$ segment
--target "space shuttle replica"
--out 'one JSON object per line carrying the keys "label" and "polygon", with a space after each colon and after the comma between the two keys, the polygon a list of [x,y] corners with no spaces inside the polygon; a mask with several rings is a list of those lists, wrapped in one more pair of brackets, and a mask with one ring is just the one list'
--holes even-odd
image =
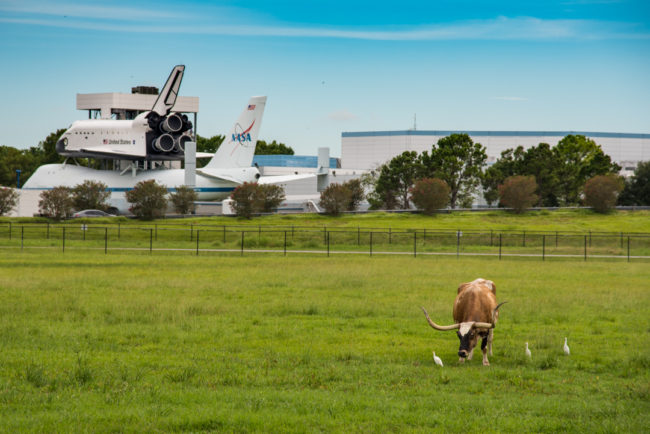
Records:
{"label": "space shuttle replica", "polygon": [[65,131],[56,144],[56,151],[61,155],[67,157],[131,160],[183,160],[185,143],[192,140],[191,132],[193,125],[185,114],[171,112],[177,98],[184,73],[185,65],[177,65],[173,69],[151,110],[142,113],[132,120],[77,120]]}
{"label": "space shuttle replica", "polygon": [[[171,111],[175,102],[185,66],[176,66],[151,110],[140,114],[133,120],[99,120],[77,121],[63,134],[57,144],[57,152],[68,157],[87,157],[118,160],[131,160],[131,164],[123,170],[99,170],[69,163],[44,165],[39,167],[23,186],[23,190],[48,190],[58,186],[73,187],[89,179],[105,183],[112,194],[108,201],[113,212],[126,213],[129,207],[124,194],[141,181],[152,180],[166,186],[169,192],[175,192],[176,188],[185,184],[185,170],[168,168],[153,164],[143,170],[138,162],[148,160],[154,163],[159,160],[182,159],[178,156],[184,154],[184,144],[191,140],[190,132],[192,125],[185,116]],[[291,181],[322,176],[322,173],[269,176],[262,176],[257,168],[252,163],[267,98],[266,96],[255,96],[250,99],[215,153],[196,153],[196,157],[212,157],[204,167],[195,169],[196,177],[193,187],[201,201],[212,201],[226,199],[237,186],[247,182],[255,182],[261,184],[283,184]]]}

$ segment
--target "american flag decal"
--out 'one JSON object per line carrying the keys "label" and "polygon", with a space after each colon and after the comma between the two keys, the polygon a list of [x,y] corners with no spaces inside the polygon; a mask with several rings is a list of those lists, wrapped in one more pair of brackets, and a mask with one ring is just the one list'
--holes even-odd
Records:
{"label": "american flag decal", "polygon": [[256,106],[254,105],[248,105],[248,110],[254,110]]}

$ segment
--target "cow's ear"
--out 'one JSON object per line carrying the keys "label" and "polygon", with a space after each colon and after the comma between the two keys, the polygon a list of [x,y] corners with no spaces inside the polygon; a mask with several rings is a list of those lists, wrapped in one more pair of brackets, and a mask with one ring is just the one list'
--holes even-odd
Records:
{"label": "cow's ear", "polygon": [[493,281],[489,280],[486,280],[486,284],[490,287],[491,291],[496,295],[496,286]]}
{"label": "cow's ear", "polygon": [[474,322],[465,322],[461,323],[459,328],[459,332],[461,336],[464,336],[472,329]]}

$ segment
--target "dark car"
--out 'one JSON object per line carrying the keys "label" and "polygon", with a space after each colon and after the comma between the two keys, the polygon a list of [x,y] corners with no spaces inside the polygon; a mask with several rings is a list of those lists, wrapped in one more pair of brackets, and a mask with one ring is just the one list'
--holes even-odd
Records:
{"label": "dark car", "polygon": [[80,218],[101,217],[116,217],[114,216],[116,215],[107,213],[101,210],[91,209],[88,210],[84,210],[77,212],[72,215],[72,218]]}

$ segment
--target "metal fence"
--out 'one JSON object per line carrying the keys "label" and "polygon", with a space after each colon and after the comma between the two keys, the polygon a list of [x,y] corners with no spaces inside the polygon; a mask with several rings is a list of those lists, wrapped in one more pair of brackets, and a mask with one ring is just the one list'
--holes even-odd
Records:
{"label": "metal fence", "polygon": [[536,257],[542,260],[576,258],[584,260],[592,259],[645,260],[650,259],[650,233],[606,232],[483,230],[445,230],[424,228],[395,230],[391,228],[349,228],[302,226],[159,224],[142,225],[126,224],[96,224],[69,222],[60,224],[40,223],[0,223],[0,247],[6,249],[47,248],[63,252],[84,249],[103,250],[106,254],[110,251],[146,251],[150,253],[167,251],[190,252],[197,255],[223,253],[242,255],[246,253],[317,254],[411,255],[415,257],[422,255],[489,256],[500,259],[511,257]]}

